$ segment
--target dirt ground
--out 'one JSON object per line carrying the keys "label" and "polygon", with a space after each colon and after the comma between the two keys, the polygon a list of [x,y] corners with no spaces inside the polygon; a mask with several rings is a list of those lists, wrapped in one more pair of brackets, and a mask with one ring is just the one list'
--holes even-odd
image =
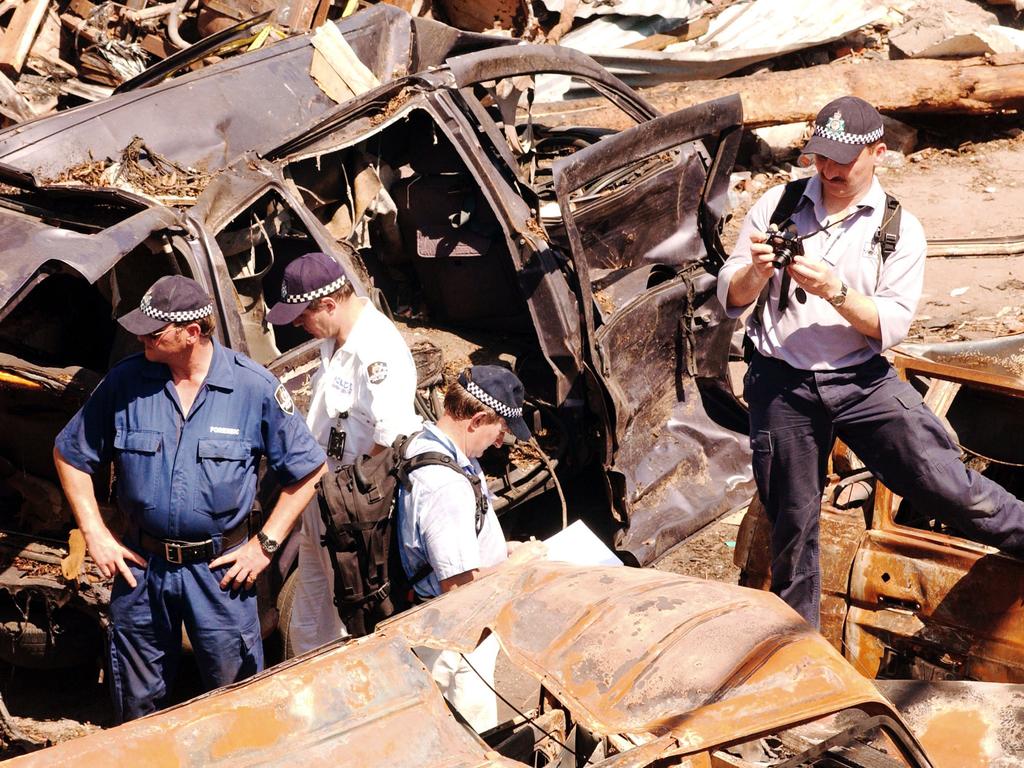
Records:
{"label": "dirt ground", "polygon": [[[994,141],[924,149],[904,160],[898,167],[883,168],[880,175],[881,183],[921,220],[930,238],[1024,237],[1024,133],[1012,131]],[[930,258],[926,268],[925,289],[910,340],[936,341],[986,337],[1024,331],[1024,254],[1018,256]],[[60,673],[37,674],[0,665],[0,692],[16,726],[32,739],[57,741],[72,738],[110,723],[104,687],[93,680]],[[714,580],[735,582],[739,573],[732,562],[740,515],[734,514],[705,529],[664,558],[658,568]],[[739,203],[725,233],[726,246],[730,248],[747,207],[769,186],[789,179],[785,169],[776,168],[754,174],[738,192]],[[42,700],[38,692],[48,692]]]}

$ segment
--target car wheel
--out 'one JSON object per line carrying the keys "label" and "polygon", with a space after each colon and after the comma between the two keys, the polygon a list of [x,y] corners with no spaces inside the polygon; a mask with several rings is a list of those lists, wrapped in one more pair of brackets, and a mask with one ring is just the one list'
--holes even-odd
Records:
{"label": "car wheel", "polygon": [[74,667],[95,661],[103,653],[103,631],[96,621],[78,611],[57,609],[50,620],[57,631],[49,632],[47,617],[32,611],[26,619],[6,617],[5,621],[0,621],[0,659],[14,666],[37,669],[53,669]]}
{"label": "car wheel", "polygon": [[294,569],[286,579],[277,597],[278,623],[278,630],[281,637],[283,658],[288,659],[295,655],[289,637],[289,631],[292,613],[298,581],[298,569]]}

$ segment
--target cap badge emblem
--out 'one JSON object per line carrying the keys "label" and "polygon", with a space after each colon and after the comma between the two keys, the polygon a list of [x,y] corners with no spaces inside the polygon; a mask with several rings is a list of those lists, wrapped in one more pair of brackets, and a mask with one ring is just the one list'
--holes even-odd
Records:
{"label": "cap badge emblem", "polygon": [[837,110],[828,120],[826,124],[826,130],[835,133],[845,133],[845,122],[840,111]]}

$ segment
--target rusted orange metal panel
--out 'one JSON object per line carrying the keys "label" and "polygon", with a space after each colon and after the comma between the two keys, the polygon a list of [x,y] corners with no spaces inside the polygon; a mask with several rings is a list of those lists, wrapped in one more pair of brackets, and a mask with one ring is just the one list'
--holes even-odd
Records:
{"label": "rusted orange metal panel", "polygon": [[578,568],[558,563],[536,563],[527,568],[505,569],[387,623],[382,631],[402,634],[411,645],[472,649],[488,631],[496,632],[511,662],[535,675],[593,734],[672,734],[681,754],[868,702],[882,702],[871,684],[854,671],[819,634],[772,594],[650,570],[619,568]]}
{"label": "rusted orange metal panel", "polygon": [[336,647],[275,668],[250,681],[201,697],[181,706],[13,760],[12,768],[63,765],[132,765],[162,768],[253,765],[352,766],[387,765],[391,768],[486,766],[519,766],[496,755],[453,719],[427,670],[401,640],[371,637],[347,647]]}
{"label": "rusted orange metal panel", "polygon": [[936,768],[989,768],[993,765],[1008,768],[1024,765],[1024,723],[1020,717],[1024,707],[1024,686],[966,681],[931,682],[929,681],[879,681],[878,686],[887,697],[896,704],[929,753]]}
{"label": "rusted orange metal panel", "polygon": [[246,682],[137,721],[15,760],[15,768],[60,764],[144,765],[165,768],[251,764],[385,765],[391,768],[519,765],[497,755],[449,713],[427,671],[409,649],[418,646],[468,651],[494,632],[511,663],[532,676],[592,734],[629,746],[611,757],[607,768],[658,764],[671,757],[693,768],[708,768],[708,750],[828,718],[851,707],[900,720],[892,706],[819,635],[773,594],[656,571],[626,568],[587,568],[551,562],[528,562],[507,566],[383,624],[374,636],[302,657]]}
{"label": "rusted orange metal panel", "polygon": [[[942,534],[897,528],[870,532],[854,564],[850,595],[858,610],[851,612],[847,632],[848,656],[865,673],[879,672],[894,676],[920,676],[904,666],[919,658],[945,676],[999,682],[1024,682],[1024,604],[1021,599],[1021,565],[1018,560]],[[881,666],[888,655],[890,667]]]}

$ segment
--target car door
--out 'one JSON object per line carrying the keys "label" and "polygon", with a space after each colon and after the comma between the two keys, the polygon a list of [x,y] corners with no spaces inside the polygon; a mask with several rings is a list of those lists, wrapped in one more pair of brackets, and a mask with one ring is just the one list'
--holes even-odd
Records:
{"label": "car door", "polygon": [[604,463],[611,496],[626,527],[616,544],[639,563],[651,562],[689,534],[748,499],[752,490],[745,413],[732,394],[726,366],[735,321],[727,319],[715,295],[716,271],[723,257],[718,237],[725,193],[739,138],[742,111],[738,97],[727,97],[645,122],[556,161],[553,168],[555,188],[577,276],[589,370],[603,397],[607,412]]}
{"label": "car door", "polygon": [[[1024,683],[1024,561],[973,540],[938,520],[934,510],[913,508],[878,482],[876,490],[873,520],[854,561],[850,579],[850,605],[844,637],[847,655],[866,675],[923,679],[963,679]],[[1018,338],[1008,352],[1004,340],[936,359],[897,356],[896,369],[924,393],[926,403],[947,422],[964,452],[966,463],[1020,496],[1024,471],[1024,419],[1021,408],[1024,386],[1013,370],[981,372],[977,367],[1004,359],[1012,370],[1014,360],[1019,358],[1021,342]]]}

